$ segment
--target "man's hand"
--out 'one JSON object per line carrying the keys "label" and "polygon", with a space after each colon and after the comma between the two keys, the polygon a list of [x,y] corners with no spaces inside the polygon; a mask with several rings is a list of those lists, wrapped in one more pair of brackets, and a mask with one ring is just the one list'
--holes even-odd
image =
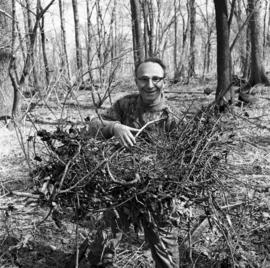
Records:
{"label": "man's hand", "polygon": [[123,125],[119,123],[116,123],[113,128],[113,133],[115,137],[119,139],[121,144],[126,147],[130,147],[135,145],[136,141],[134,136],[133,136],[132,132],[139,132],[139,129],[134,128]]}

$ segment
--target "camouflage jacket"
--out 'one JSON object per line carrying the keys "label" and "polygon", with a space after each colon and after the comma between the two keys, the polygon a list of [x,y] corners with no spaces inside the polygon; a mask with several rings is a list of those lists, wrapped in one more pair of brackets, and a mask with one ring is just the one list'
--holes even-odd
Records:
{"label": "camouflage jacket", "polygon": [[[113,123],[118,122],[125,125],[136,128],[140,128],[144,126],[148,122],[154,120],[160,119],[164,119],[157,125],[168,130],[173,128],[179,120],[174,110],[166,101],[164,97],[162,97],[162,101],[157,105],[153,106],[147,106],[143,103],[139,94],[138,93],[129,95],[123,97],[117,101],[108,109],[102,114],[101,114],[99,119],[95,117],[91,122],[96,126],[102,127],[102,119]],[[104,136],[111,136],[110,134]]]}

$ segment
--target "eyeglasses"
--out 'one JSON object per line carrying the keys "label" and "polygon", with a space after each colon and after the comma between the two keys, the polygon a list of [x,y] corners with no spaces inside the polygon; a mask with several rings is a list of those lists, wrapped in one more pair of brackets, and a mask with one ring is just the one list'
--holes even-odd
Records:
{"label": "eyeglasses", "polygon": [[164,77],[153,76],[152,78],[150,77],[143,77],[145,76],[138,78],[139,81],[144,84],[149,83],[150,80],[152,80],[152,83],[155,85],[162,81],[163,79],[164,81]]}

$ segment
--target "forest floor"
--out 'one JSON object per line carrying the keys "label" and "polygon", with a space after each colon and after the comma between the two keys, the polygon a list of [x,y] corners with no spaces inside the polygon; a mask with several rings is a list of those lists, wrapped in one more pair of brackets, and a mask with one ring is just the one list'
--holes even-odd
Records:
{"label": "forest floor", "polygon": [[[67,121],[77,123],[87,116],[95,114],[90,91],[76,91],[64,104],[64,98],[53,92],[46,101],[40,101],[31,112],[27,120],[19,126],[12,129],[0,127],[0,256],[0,268],[12,268],[19,267],[28,268],[63,267],[65,259],[88,234],[87,224],[79,229],[77,225],[67,222],[60,229],[50,217],[45,220],[49,210],[35,206],[29,202],[34,184],[30,174],[35,166],[33,148],[27,137],[34,135],[38,129],[56,130],[57,125]],[[228,246],[232,252],[237,252],[232,260],[226,264],[216,261],[206,265],[198,256],[196,260],[189,256],[182,262],[181,267],[252,267],[264,268],[270,267],[270,112],[270,89],[259,84],[252,90],[258,100],[250,106],[242,103],[236,103],[228,113],[227,122],[227,133],[223,134],[233,136],[233,142],[228,145],[229,150],[227,158],[227,164],[233,176],[226,182],[231,188],[232,201],[240,203],[241,213],[234,218],[239,222],[232,221],[231,226],[237,225],[237,244]],[[209,95],[203,94],[206,88],[215,91],[215,82],[202,83],[197,81],[189,85],[170,85],[166,90],[167,99],[180,111],[193,114],[203,106],[210,104],[214,99],[214,92]],[[141,254],[143,245],[124,246],[118,256],[123,265],[120,267],[134,267],[135,260],[145,258],[145,266],[141,263],[141,267],[150,267],[149,253]],[[124,83],[112,92],[112,100],[117,99],[121,96],[136,90],[134,86]],[[213,250],[216,242],[209,238],[209,248],[203,250],[205,256],[212,258],[217,249]],[[80,268],[87,267],[86,263],[81,263]],[[109,107],[108,99],[103,107]],[[36,150],[41,150],[38,144]],[[210,232],[207,227],[204,232]],[[222,253],[222,247],[218,253]]]}

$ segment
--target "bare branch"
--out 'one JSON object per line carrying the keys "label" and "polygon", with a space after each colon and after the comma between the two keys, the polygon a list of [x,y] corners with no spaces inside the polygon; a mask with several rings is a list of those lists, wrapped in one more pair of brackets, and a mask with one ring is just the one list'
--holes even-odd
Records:
{"label": "bare branch", "polygon": [[246,19],[240,28],[231,45],[230,46],[230,50],[231,52],[233,48],[240,36],[244,28],[251,18],[255,10],[253,10],[247,17]]}
{"label": "bare branch", "polygon": [[158,119],[150,121],[147,123],[136,133],[135,138],[136,138],[141,134],[144,129],[150,125],[164,120],[164,118],[159,118],[161,119]]}
{"label": "bare branch", "polygon": [[1,9],[0,8],[0,13],[4,14],[5,16],[13,20],[13,19],[12,15],[9,14],[5,11]]}
{"label": "bare branch", "polygon": [[230,28],[232,21],[235,7],[236,1],[237,0],[233,0],[231,5],[231,9],[228,21],[229,28]]}

